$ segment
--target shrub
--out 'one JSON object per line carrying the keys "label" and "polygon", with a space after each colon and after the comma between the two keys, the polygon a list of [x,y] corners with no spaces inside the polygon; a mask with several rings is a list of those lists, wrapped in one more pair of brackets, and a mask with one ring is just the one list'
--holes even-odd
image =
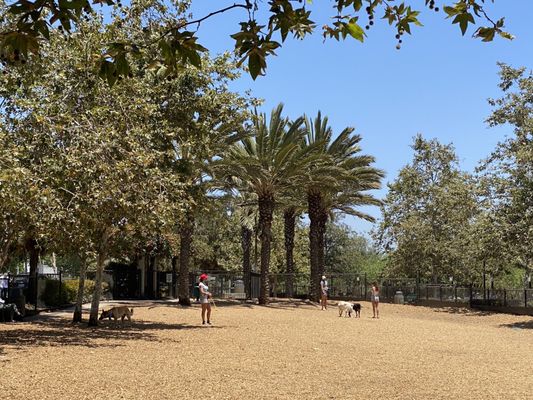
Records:
{"label": "shrub", "polygon": [[52,279],[45,279],[45,287],[43,292],[41,295],[41,300],[48,306],[58,306],[70,303],[75,299],[76,292],[69,288],[67,286],[65,282],[61,282],[61,291],[60,288],[60,281]]}
{"label": "shrub", "polygon": [[[75,303],[77,299],[79,280],[77,279],[62,281],[61,286],[61,296],[60,298],[59,282],[58,280],[46,279],[46,285],[40,299],[48,306],[58,306],[71,303]],[[94,280],[85,280],[83,302],[90,302],[94,292],[95,284]],[[105,296],[109,291],[109,286],[107,282],[102,282],[102,296]]]}

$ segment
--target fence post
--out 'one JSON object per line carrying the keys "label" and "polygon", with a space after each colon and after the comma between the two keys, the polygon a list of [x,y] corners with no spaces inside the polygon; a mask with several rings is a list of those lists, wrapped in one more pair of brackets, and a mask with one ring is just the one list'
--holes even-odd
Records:
{"label": "fence post", "polygon": [[469,286],[469,308],[472,308],[472,304],[473,290],[473,285],[472,282]]}
{"label": "fence post", "polygon": [[38,290],[39,274],[36,270],[35,278],[34,289],[34,304],[35,310],[37,310],[38,300]]}
{"label": "fence post", "polygon": [[367,274],[365,271],[364,278],[364,287],[363,300],[366,300],[367,286]]}
{"label": "fence post", "polygon": [[418,301],[420,298],[420,275],[419,270],[417,270],[416,285],[416,300]]}
{"label": "fence post", "polygon": [[9,272],[7,275],[7,293],[5,294],[6,298],[6,301],[8,298],[11,303],[13,301],[10,299],[10,295],[11,283],[11,277],[10,279],[11,274]]}
{"label": "fence post", "polygon": [[527,289],[524,289],[524,307],[527,307]]}
{"label": "fence post", "polygon": [[457,302],[457,287],[458,286],[454,285],[454,301]]}
{"label": "fence post", "polygon": [[439,297],[441,303],[442,301],[442,285],[440,285],[439,288]]}
{"label": "fence post", "polygon": [[63,271],[59,270],[59,304],[62,305],[62,272]]}
{"label": "fence post", "polygon": [[486,304],[486,298],[487,300],[486,291],[486,274],[485,269],[486,263],[484,259],[483,261],[483,274],[482,272],[483,280],[483,296],[484,304]]}
{"label": "fence post", "polygon": [[504,289],[504,302],[503,304],[505,308],[507,305],[507,298],[506,289]]}
{"label": "fence post", "polygon": [[427,284],[427,281],[426,284],[426,301],[430,300],[429,299],[429,288]]}

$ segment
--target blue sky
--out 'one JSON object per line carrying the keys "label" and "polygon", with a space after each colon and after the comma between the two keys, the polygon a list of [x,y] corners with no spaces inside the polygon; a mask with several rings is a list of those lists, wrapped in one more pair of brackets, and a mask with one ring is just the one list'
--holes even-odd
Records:
{"label": "blue sky", "polygon": [[[330,40],[323,42],[320,27],[314,34],[303,41],[288,39],[275,57],[269,57],[266,76],[253,80],[246,74],[231,86],[236,91],[251,90],[254,96],[264,99],[263,111],[268,112],[280,102],[285,103],[285,114],[293,119],[303,114],[315,116],[318,110],[329,117],[330,124],[337,133],[347,126],[354,126],[363,139],[362,143],[363,151],[376,157],[376,166],[386,172],[385,188],[375,193],[379,198],[386,195],[386,183],[394,180],[402,166],[410,162],[412,155],[410,145],[417,132],[428,138],[437,138],[443,143],[453,143],[463,169],[471,171],[479,161],[488,155],[500,139],[512,132],[512,127],[488,128],[484,121],[492,111],[486,98],[500,96],[497,61],[501,61],[515,67],[523,66],[533,69],[533,0],[496,0],[495,5],[488,2],[486,9],[492,18],[506,17],[506,29],[517,37],[512,42],[499,38],[488,44],[472,38],[472,27],[463,38],[457,25],[452,26],[450,20],[445,20],[443,12],[424,11],[420,18],[425,26],[413,29],[413,35],[404,37],[401,51],[396,50],[395,33],[384,20],[378,20],[369,32],[364,44],[351,40],[337,42]],[[234,41],[228,36],[239,30],[238,22],[246,19],[243,10],[237,9],[211,18],[202,24],[197,33],[201,42],[214,53],[233,49]],[[212,11],[235,2],[218,0],[198,0],[193,2],[194,17],[201,17]],[[319,27],[328,22],[329,16],[334,14],[329,1],[315,0],[313,6],[313,19]],[[370,223],[350,218],[345,220],[354,230],[367,234],[372,227]],[[368,208],[367,212],[378,218],[380,213],[378,208]],[[413,5],[421,6],[424,2],[412,0]],[[437,0],[436,4],[442,8],[443,2]]]}

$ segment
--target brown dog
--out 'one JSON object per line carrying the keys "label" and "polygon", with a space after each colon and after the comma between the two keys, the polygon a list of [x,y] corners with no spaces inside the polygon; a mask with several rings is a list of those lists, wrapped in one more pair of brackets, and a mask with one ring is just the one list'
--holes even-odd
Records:
{"label": "brown dog", "polygon": [[99,318],[99,320],[101,320],[105,318],[109,318],[109,320],[113,319],[116,321],[120,317],[123,324],[124,318],[127,318],[129,322],[131,322],[131,318],[133,314],[133,308],[129,309],[128,307],[124,306],[117,306],[119,307],[114,307],[107,311],[103,310]]}

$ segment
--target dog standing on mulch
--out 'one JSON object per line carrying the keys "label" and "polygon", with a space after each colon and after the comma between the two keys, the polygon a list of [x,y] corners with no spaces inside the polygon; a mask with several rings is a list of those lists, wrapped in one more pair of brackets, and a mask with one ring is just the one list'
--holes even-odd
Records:
{"label": "dog standing on mulch", "polygon": [[119,318],[121,318],[121,322],[123,323],[124,321],[124,317],[125,319],[126,317],[131,324],[131,318],[133,314],[133,308],[129,309],[128,307],[124,306],[117,306],[119,307],[114,307],[107,311],[103,310],[99,318],[99,320],[101,320],[105,318],[109,318],[109,320],[114,319],[115,321]]}
{"label": "dog standing on mulch", "polygon": [[352,313],[354,313],[354,317],[360,317],[361,304],[357,303],[351,303],[343,301],[339,301],[338,304],[339,313],[339,317],[343,317],[342,316],[344,313],[345,317],[351,317]]}

